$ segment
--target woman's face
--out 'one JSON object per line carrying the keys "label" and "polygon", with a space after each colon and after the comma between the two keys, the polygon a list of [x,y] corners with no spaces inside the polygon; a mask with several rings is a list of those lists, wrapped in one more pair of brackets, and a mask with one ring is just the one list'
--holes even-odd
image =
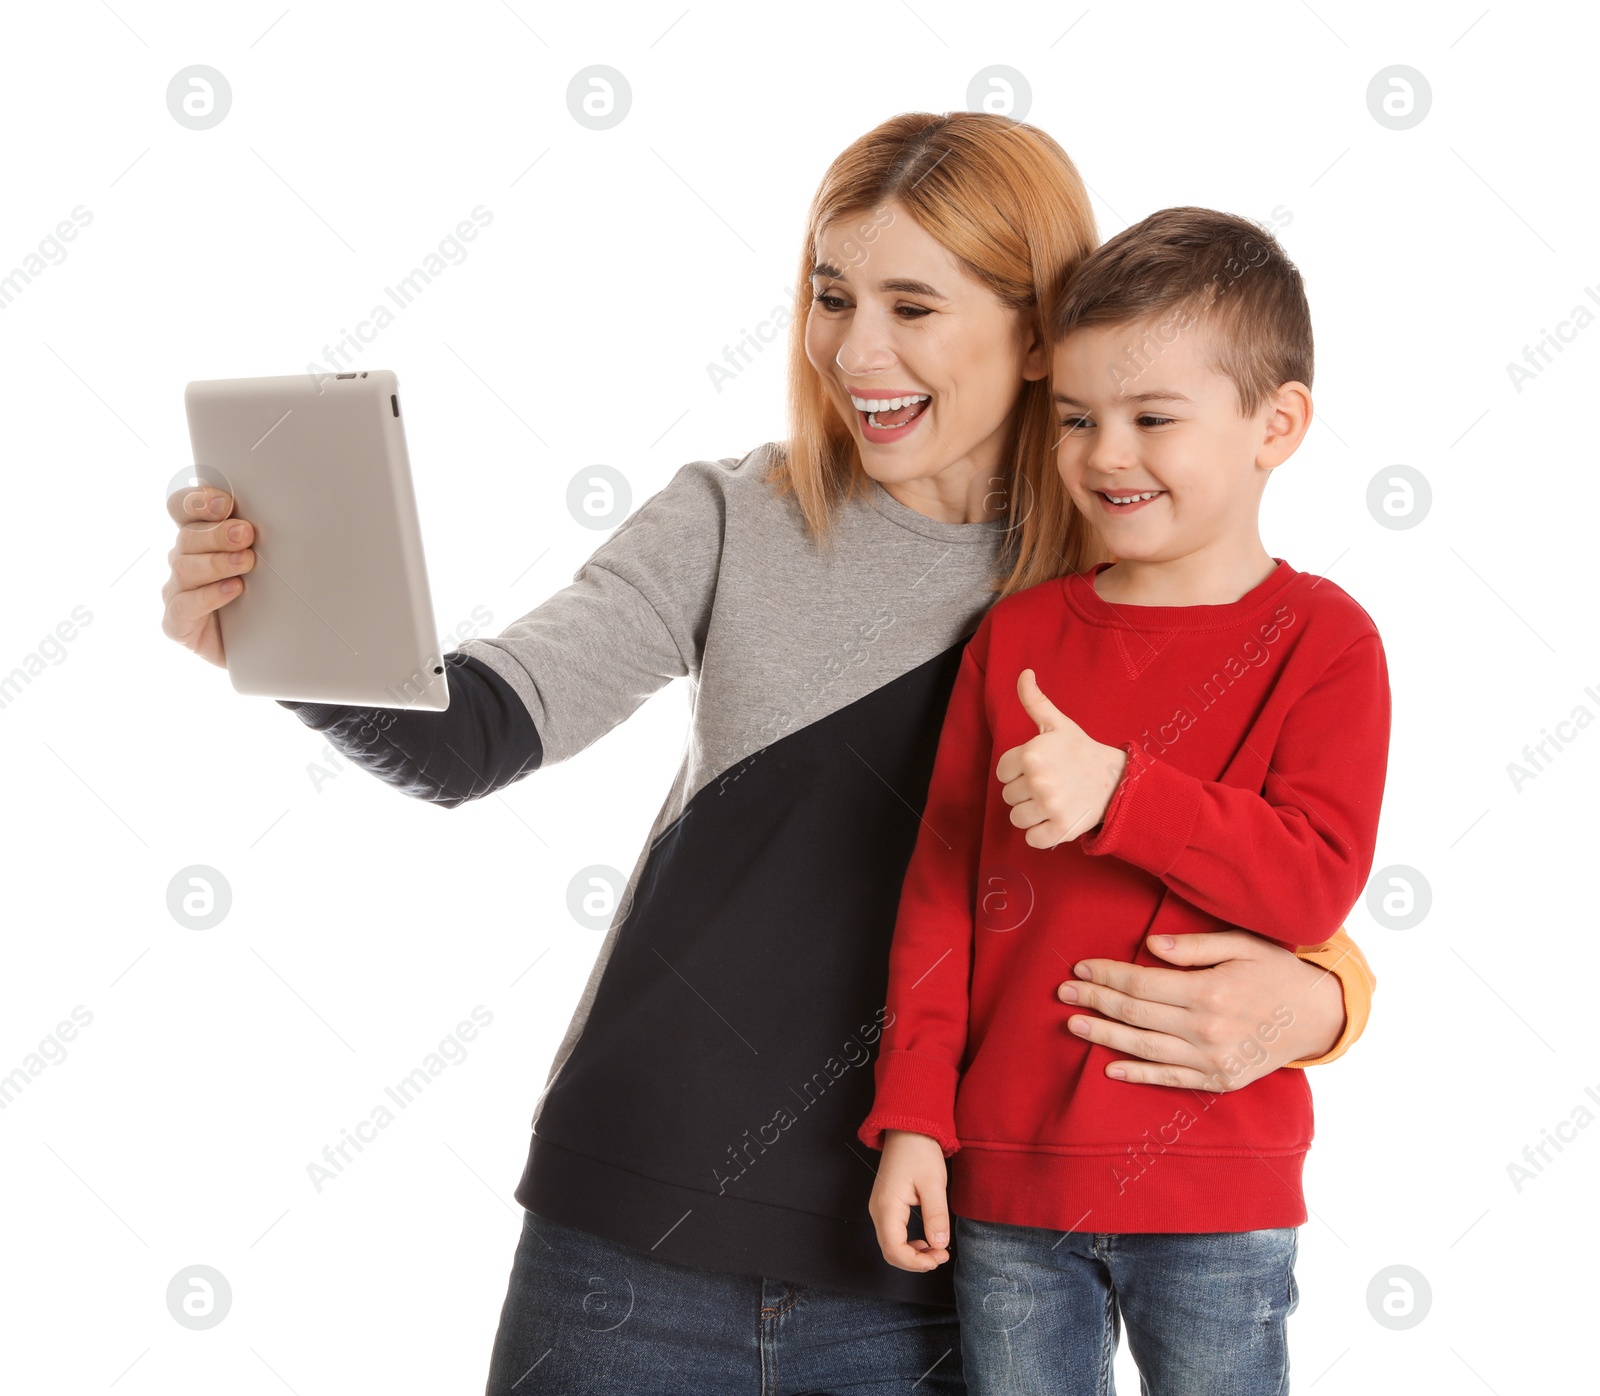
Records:
{"label": "woman's face", "polygon": [[1011,473],[1001,463],[1010,418],[1026,380],[1046,377],[1049,355],[1034,337],[1025,313],[1008,308],[915,221],[897,200],[875,210],[841,217],[820,229],[805,340],[807,356],[856,441],[864,471],[909,504],[957,522],[994,515],[998,506],[981,507]]}

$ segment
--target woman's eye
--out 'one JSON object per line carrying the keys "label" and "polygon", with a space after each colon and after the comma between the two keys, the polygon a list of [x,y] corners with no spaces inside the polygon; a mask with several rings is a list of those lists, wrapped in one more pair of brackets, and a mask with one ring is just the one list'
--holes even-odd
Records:
{"label": "woman's eye", "polygon": [[845,303],[842,298],[833,293],[816,293],[813,298],[814,303],[822,304],[826,310],[835,311],[845,308]]}
{"label": "woman's eye", "polygon": [[921,318],[933,312],[928,308],[911,305],[903,305],[896,308],[897,312],[911,312],[903,318],[913,319]]}

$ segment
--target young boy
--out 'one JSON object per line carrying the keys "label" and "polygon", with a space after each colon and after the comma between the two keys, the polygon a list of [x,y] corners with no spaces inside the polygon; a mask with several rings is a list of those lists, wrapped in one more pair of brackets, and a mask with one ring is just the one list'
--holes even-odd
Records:
{"label": "young boy", "polygon": [[[1325,942],[1357,899],[1370,871],[1387,762],[1390,702],[1385,656],[1373,620],[1340,586],[1271,557],[1258,536],[1259,502],[1269,475],[1297,449],[1311,420],[1312,334],[1301,278],[1270,234],[1243,220],[1199,208],[1164,210],[1117,235],[1084,261],[1052,315],[1052,389],[1059,416],[1058,477],[1117,561],[1001,598],[969,640],[953,691],[896,923],[874,1105],[858,1136],[883,1154],[870,1207],[885,1260],[906,1270],[931,1270],[953,1251],[969,1391],[1107,1392],[1120,1323],[1152,1396],[1249,1395],[1287,1391],[1286,1317],[1298,1303],[1293,1271],[1313,1110],[1303,1072],[1282,1069],[1242,1086],[1227,1073],[1191,1090],[1117,1080],[1116,1053],[1073,1032],[1057,988],[1086,956],[1158,964],[1147,938],[1239,926],[1293,949]],[[1276,1015],[1233,1054],[1250,1061],[1284,1026]],[[907,1216],[916,1203],[927,1239],[907,1243]],[[945,1159],[961,1150],[950,1181],[948,1220]]]}

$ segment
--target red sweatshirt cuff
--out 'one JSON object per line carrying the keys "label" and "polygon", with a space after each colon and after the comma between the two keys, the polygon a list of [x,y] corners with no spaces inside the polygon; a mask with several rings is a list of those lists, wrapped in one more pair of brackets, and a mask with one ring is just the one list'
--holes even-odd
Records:
{"label": "red sweatshirt cuff", "polygon": [[953,1066],[935,1057],[899,1049],[888,1049],[881,1051],[875,1068],[876,1090],[873,1108],[856,1135],[867,1146],[882,1151],[884,1131],[898,1129],[929,1135],[938,1141],[946,1158],[960,1149],[954,1122],[954,1105],[959,1074]]}
{"label": "red sweatshirt cuff", "polygon": [[1128,764],[1098,829],[1078,840],[1083,852],[1093,855],[1110,854],[1161,877],[1175,864],[1188,845],[1199,813],[1203,782],[1147,755],[1141,747],[1129,741],[1120,748],[1128,755]]}

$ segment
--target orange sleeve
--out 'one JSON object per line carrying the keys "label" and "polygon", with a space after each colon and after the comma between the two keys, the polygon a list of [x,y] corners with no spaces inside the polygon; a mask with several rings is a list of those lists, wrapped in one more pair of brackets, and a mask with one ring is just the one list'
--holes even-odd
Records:
{"label": "orange sleeve", "polygon": [[1362,1033],[1368,1020],[1376,979],[1362,951],[1341,926],[1330,939],[1319,946],[1303,947],[1296,952],[1299,958],[1319,965],[1338,976],[1342,988],[1346,1014],[1344,1030],[1332,1048],[1323,1056],[1286,1063],[1291,1067],[1305,1067],[1325,1064],[1341,1056]]}

